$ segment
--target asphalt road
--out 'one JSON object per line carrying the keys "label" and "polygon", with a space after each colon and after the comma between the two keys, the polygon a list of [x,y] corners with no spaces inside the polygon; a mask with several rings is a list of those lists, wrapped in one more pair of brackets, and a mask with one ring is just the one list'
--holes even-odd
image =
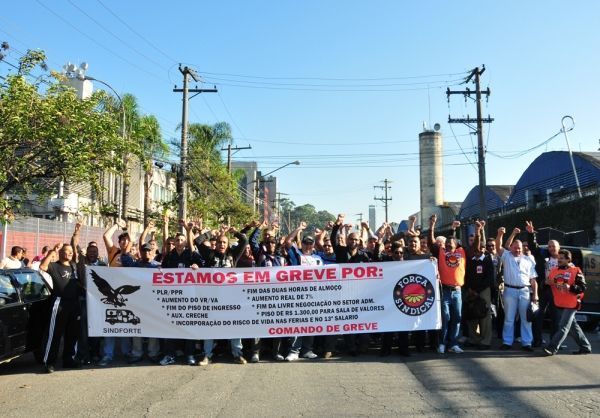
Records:
{"label": "asphalt road", "polygon": [[[292,363],[262,362],[258,364],[237,365],[225,360],[203,367],[177,365],[162,367],[146,363],[130,366],[120,362],[109,368],[85,368],[77,370],[60,370],[50,375],[42,373],[30,354],[0,366],[0,414],[5,417],[22,416],[150,416],[256,417],[271,416],[441,416],[600,417],[600,359],[598,354],[575,356],[569,352],[549,358],[516,350],[507,352],[491,351],[470,351],[460,354],[415,353],[407,359],[396,355],[380,359],[375,352],[355,358],[344,357],[327,360],[302,360]],[[600,353],[600,334],[588,334],[595,351]]]}

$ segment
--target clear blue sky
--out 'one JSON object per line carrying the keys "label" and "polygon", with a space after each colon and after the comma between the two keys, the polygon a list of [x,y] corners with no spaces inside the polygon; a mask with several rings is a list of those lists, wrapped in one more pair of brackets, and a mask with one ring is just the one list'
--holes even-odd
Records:
{"label": "clear blue sky", "polygon": [[[569,136],[574,150],[597,151],[600,135],[597,127],[600,90],[598,79],[600,2],[519,1],[487,2],[317,1],[177,1],[161,2],[98,0],[24,0],[4,3],[0,17],[0,40],[7,40],[14,49],[8,60],[14,60],[29,47],[46,50],[51,68],[59,69],[67,62],[89,62],[88,75],[108,82],[118,91],[136,95],[143,112],[158,116],[166,140],[180,136],[174,129],[181,119],[181,96],[172,92],[173,85],[182,86],[177,63],[189,64],[208,81],[203,88],[217,84],[219,94],[204,94],[190,101],[190,122],[212,123],[223,120],[232,124],[236,146],[252,145],[252,150],[237,153],[237,160],[256,160],[264,173],[299,158],[303,164],[278,171],[279,186],[297,205],[308,203],[335,213],[367,213],[374,196],[373,186],[385,178],[392,180],[390,219],[396,222],[419,210],[418,135],[424,123],[441,123],[444,140],[444,193],[446,201],[462,201],[478,178],[457,144],[476,162],[475,141],[465,126],[447,124],[447,116],[475,115],[475,105],[455,95],[448,107],[445,88],[459,89],[455,81],[477,65],[486,64],[482,82],[493,91],[483,111],[496,119],[486,130],[488,184],[515,184],[523,170],[543,151],[567,149],[562,134],[544,147],[515,159],[504,158],[542,142],[559,131],[562,116],[572,114],[577,124]],[[378,223],[383,219],[383,210],[378,202]]]}

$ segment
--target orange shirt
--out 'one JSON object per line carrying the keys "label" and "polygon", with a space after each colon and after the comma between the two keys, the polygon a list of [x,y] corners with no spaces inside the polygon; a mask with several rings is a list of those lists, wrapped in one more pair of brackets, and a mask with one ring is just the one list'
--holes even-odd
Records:
{"label": "orange shirt", "polygon": [[565,285],[572,286],[575,282],[576,276],[582,271],[577,267],[570,267],[563,269],[556,267],[550,271],[548,276],[553,295],[555,307],[556,306],[560,308],[573,309],[577,308],[578,304],[577,295],[568,290]]}
{"label": "orange shirt", "polygon": [[464,249],[460,247],[453,252],[446,252],[444,247],[440,246],[438,254],[438,266],[440,277],[442,284],[450,286],[463,286],[465,277],[466,257]]}

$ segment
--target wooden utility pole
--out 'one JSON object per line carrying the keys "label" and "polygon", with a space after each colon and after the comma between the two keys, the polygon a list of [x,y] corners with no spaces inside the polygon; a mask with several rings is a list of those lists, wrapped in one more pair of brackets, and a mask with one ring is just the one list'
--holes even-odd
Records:
{"label": "wooden utility pole", "polygon": [[192,98],[201,93],[205,92],[209,92],[213,93],[219,91],[215,88],[211,89],[188,89],[188,76],[191,76],[194,81],[198,82],[198,75],[194,70],[186,66],[182,68],[180,64],[179,69],[183,76],[183,89],[174,88],[173,92],[183,92],[182,105],[182,130],[180,156],[180,166],[178,172],[178,182],[180,185],[180,192],[178,198],[178,217],[185,220],[187,217],[187,196],[188,192],[187,187],[188,134],[188,93],[196,93]]}
{"label": "wooden utility pole", "polygon": [[392,199],[390,196],[388,199],[388,190],[392,187],[387,185],[392,182],[387,179],[386,179],[382,182],[384,182],[384,186],[374,186],[374,189],[383,189],[384,191],[384,197],[379,198],[374,196],[374,200],[378,200],[384,202],[385,212],[385,221],[387,224],[388,220],[388,201],[391,201]]}
{"label": "wooden utility pole", "polygon": [[221,148],[222,151],[227,151],[227,165],[228,173],[231,174],[232,170],[232,158],[231,160],[232,155],[232,151],[235,151],[247,149],[251,149],[251,146],[249,145],[246,147],[232,147],[231,141],[227,147]]}
{"label": "wooden utility pole", "polygon": [[[467,83],[473,80],[475,84],[475,92],[467,88],[463,91],[451,91],[448,87],[447,92],[448,102],[451,95],[462,94],[465,98],[465,102],[474,92],[475,96],[477,116],[475,119],[468,117],[464,118],[448,118],[448,123],[462,123],[477,133],[478,143],[478,162],[479,184],[479,216],[481,220],[487,221],[486,189],[485,148],[483,142],[483,123],[490,123],[494,121],[492,117],[482,118],[482,106],[481,102],[482,94],[485,94],[487,99],[491,93],[489,88],[482,92],[480,85],[480,77],[486,69],[482,64],[482,68],[476,67],[465,80],[464,83]],[[471,124],[476,123],[475,129]]]}

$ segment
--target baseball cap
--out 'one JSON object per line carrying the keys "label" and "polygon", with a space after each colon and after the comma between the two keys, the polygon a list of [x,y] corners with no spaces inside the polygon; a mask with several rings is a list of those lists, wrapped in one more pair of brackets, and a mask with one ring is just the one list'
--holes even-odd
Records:
{"label": "baseball cap", "polygon": [[143,244],[140,248],[141,251],[151,251],[152,249],[151,245],[147,243],[145,244]]}
{"label": "baseball cap", "polygon": [[314,244],[315,241],[313,237],[311,236],[307,236],[303,238],[302,241],[303,244]]}

